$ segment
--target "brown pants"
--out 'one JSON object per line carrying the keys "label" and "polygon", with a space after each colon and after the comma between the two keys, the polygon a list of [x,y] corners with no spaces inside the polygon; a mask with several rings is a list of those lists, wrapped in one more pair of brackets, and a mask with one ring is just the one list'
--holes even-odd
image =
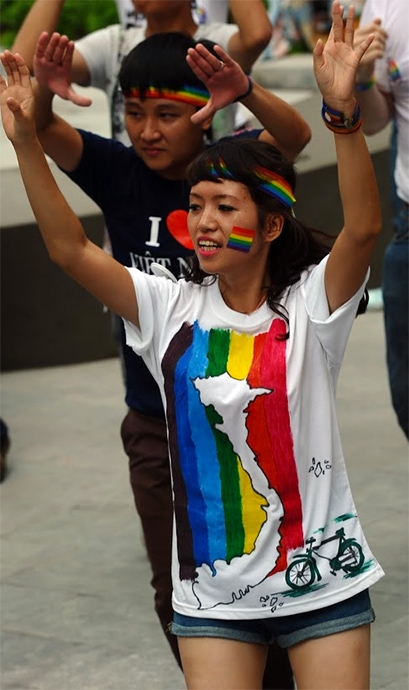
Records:
{"label": "brown pants", "polygon": [[[181,666],[177,638],[168,632],[168,625],[172,621],[173,613],[171,599],[172,594],[171,571],[172,522],[173,518],[172,496],[165,422],[160,419],[143,415],[131,408],[122,422],[121,435],[124,449],[129,459],[130,479],[137,511],[140,517],[146,548],[152,571],[151,584],[155,591],[154,599],[156,612],[177,662]],[[294,688],[292,673],[286,651],[275,645],[270,645],[263,683],[263,688],[271,690],[285,690]]]}

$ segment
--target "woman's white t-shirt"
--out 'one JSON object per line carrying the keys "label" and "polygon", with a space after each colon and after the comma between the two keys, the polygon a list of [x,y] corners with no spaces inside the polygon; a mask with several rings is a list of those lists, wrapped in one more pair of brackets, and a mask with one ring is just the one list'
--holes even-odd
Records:
{"label": "woman's white t-shirt", "polygon": [[335,411],[335,388],[345,348],[364,287],[347,303],[329,315],[324,283],[325,260],[304,274],[280,301],[289,315],[289,339],[283,339],[288,324],[265,304],[249,316],[231,310],[223,301],[217,282],[201,286],[181,280],[176,283],[129,268],[138,298],[140,329],[125,321],[128,345],[141,355],[158,382],[166,412],[175,510],[172,568],[174,610],[185,615],[236,619],[291,615],[328,606],[357,594],[378,580],[384,573],[369,549],[358,518],[347,477]]}

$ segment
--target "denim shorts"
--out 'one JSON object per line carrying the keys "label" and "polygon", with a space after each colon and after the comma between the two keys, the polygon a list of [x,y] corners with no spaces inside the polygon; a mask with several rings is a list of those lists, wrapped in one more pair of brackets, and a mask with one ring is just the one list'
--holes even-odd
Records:
{"label": "denim shorts", "polygon": [[337,604],[312,611],[293,615],[260,619],[236,620],[223,620],[185,616],[175,612],[172,623],[169,628],[172,633],[181,637],[215,637],[266,645],[270,644],[275,641],[280,647],[287,648],[305,640],[323,637],[341,632],[371,623],[376,619],[372,608],[368,590],[362,592]]}

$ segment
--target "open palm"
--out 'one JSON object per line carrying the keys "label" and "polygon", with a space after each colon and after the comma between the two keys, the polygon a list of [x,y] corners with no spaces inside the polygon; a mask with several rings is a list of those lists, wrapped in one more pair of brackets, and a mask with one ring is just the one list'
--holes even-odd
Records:
{"label": "open palm", "polygon": [[373,39],[373,35],[369,35],[361,44],[354,49],[354,8],[349,6],[346,22],[344,27],[342,16],[342,9],[338,1],[333,3],[333,22],[330,34],[324,47],[322,41],[318,41],[313,53],[315,78],[324,99],[342,112],[344,104],[350,101],[354,91],[356,73],[361,59]]}
{"label": "open palm", "polygon": [[237,98],[245,93],[248,87],[248,79],[239,64],[232,59],[220,46],[215,45],[214,50],[218,57],[213,54],[202,44],[198,43],[195,47],[188,50],[187,61],[192,70],[200,80],[204,83],[210,94],[210,98],[207,104],[193,115],[191,119],[193,123],[198,124],[232,102]]}
{"label": "open palm", "polygon": [[1,56],[1,61],[7,75],[7,82],[0,74],[0,99],[1,113],[4,131],[9,140],[15,143],[22,143],[34,137],[35,133],[34,110],[35,104],[29,71],[22,57],[18,55],[14,55],[9,51],[5,51]]}
{"label": "open palm", "polygon": [[72,60],[74,49],[74,43],[66,37],[54,32],[50,38],[47,32],[43,32],[38,41],[34,58],[34,73],[38,83],[44,86],[65,100],[71,101],[75,104],[81,106],[88,106],[92,103],[91,99],[82,96],[76,93],[72,87],[72,80],[71,76]]}

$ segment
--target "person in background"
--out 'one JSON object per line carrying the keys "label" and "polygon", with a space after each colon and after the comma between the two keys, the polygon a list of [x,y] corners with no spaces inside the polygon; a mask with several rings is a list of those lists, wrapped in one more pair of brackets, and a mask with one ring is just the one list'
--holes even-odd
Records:
{"label": "person in background", "polygon": [[[355,72],[372,36],[353,49],[354,11],[350,6],[344,30],[340,4],[333,2],[333,28],[325,46],[319,40],[314,52],[314,71],[323,99],[323,122],[334,133],[344,224],[330,250],[329,239],[302,224],[291,212],[295,199],[295,171],[277,149],[261,137],[233,137],[205,148],[187,169],[190,198],[187,228],[195,253],[184,277],[176,281],[124,266],[87,239],[81,224],[58,189],[36,134],[33,95],[28,71],[21,57],[8,52],[0,56],[9,80],[0,79],[3,128],[15,148],[26,191],[51,259],[102,303],[124,319],[128,345],[142,355],[159,384],[167,421],[175,508],[172,575],[174,616],[171,630],[178,638],[187,689],[259,690],[269,645],[274,638],[288,648],[298,690],[314,688],[362,690],[369,687],[370,623],[375,619],[367,589],[384,575],[364,537],[348,483],[336,416],[335,389],[348,337],[357,313],[361,310],[371,257],[381,228],[381,210],[375,176],[354,97]],[[214,109],[238,98],[254,106],[262,94],[224,51],[216,45],[212,54],[199,43],[188,48],[188,64],[210,93],[206,106],[189,112],[192,125],[206,125]],[[130,114],[142,116],[144,107],[156,107],[157,92],[149,106],[150,82],[126,81],[122,69],[120,77]],[[44,49],[52,66],[65,58],[64,42],[48,46],[40,38],[39,57]],[[325,472],[311,472],[315,462],[325,463]],[[82,137],[71,131],[72,145]]]}
{"label": "person in background", "polygon": [[[229,13],[228,0],[199,0],[199,3],[192,3],[193,13],[198,24],[202,24],[210,22],[227,22]],[[116,0],[118,15],[122,25],[126,28],[130,26],[143,26],[145,20],[143,15],[138,15],[135,11],[133,0]]]}
{"label": "person in background", "polygon": [[391,158],[394,162],[394,181],[396,189],[392,195],[392,214],[393,236],[384,254],[382,287],[388,376],[392,403],[400,428],[409,439],[409,221],[409,44],[407,32],[408,8],[406,0],[366,0],[362,13],[360,26],[357,36],[358,40],[371,33],[375,33],[375,38],[357,73],[356,96],[361,108],[364,132],[368,135],[375,134],[391,123],[396,129],[396,154]]}
{"label": "person in background", "polygon": [[[184,219],[188,208],[188,189],[185,183],[186,166],[204,146],[204,137],[209,129],[214,111],[229,102],[228,98],[214,105],[213,100],[200,112],[209,114],[205,123],[190,123],[185,111],[189,114],[209,97],[202,93],[201,83],[189,68],[185,59],[188,46],[195,45],[194,40],[179,31],[153,35],[135,47],[124,60],[118,77],[125,100],[127,130],[134,148],[87,133],[79,132],[53,113],[51,108],[54,84],[68,92],[71,88],[68,59],[58,59],[64,52],[64,39],[57,34],[51,38],[41,38],[34,62],[35,73],[39,83],[37,90],[37,110],[39,135],[47,153],[100,207],[104,214],[114,256],[124,264],[136,265],[149,273],[155,260],[179,277],[187,256],[191,254],[191,246],[183,236]],[[170,558],[172,522],[171,492],[164,412],[157,386],[140,358],[127,347],[121,333],[126,375],[126,400],[129,410],[122,424],[121,434],[125,450],[129,458],[131,483],[153,573],[152,582],[155,589],[155,606],[165,632],[170,621],[171,601]],[[257,130],[252,136],[260,136],[276,143],[288,158],[295,158],[310,138],[310,128],[296,110],[249,79],[236,62],[232,62],[244,85],[241,99],[268,131]],[[266,687],[290,687],[291,675],[286,658],[278,651],[269,666],[273,678]],[[139,83],[150,84],[149,98],[142,99],[132,96]],[[175,100],[172,94],[181,91]]]}
{"label": "person in background", "polygon": [[8,426],[2,418],[0,418],[0,483],[6,478],[7,472],[7,455],[11,444]]}
{"label": "person in background", "polygon": [[[118,24],[92,33],[77,42],[72,59],[71,78],[79,85],[96,87],[106,91],[109,102],[112,137],[128,146],[132,145],[124,123],[125,119],[123,95],[119,87],[118,77],[124,57],[149,35],[178,30],[195,37],[199,35],[212,39],[231,52],[247,71],[271,38],[272,28],[262,0],[230,0],[230,6],[237,25],[213,23],[200,26],[193,16],[190,0],[134,0],[132,4],[136,13],[145,16],[145,25],[126,28]],[[141,520],[145,543],[152,570],[152,582],[155,592],[155,608],[165,633],[171,606],[170,559],[171,519],[171,492],[163,410],[156,404],[153,418],[151,405],[143,406],[135,402],[132,389],[138,374],[133,372],[132,353],[123,358],[123,324],[113,317],[113,331],[122,359],[127,403],[129,410],[121,429],[121,437],[129,460],[130,478],[136,509]],[[21,54],[32,72],[35,49],[39,35],[44,31],[51,33],[57,27],[65,0],[35,0],[15,39],[12,50]],[[138,240],[130,239],[124,249],[128,257],[134,256],[149,269],[152,251],[148,238],[143,235]],[[211,129],[213,138],[232,132],[235,123],[236,107],[231,105],[222,112],[217,113]],[[274,658],[271,664],[273,680],[267,687],[292,687],[292,679],[287,658],[277,651],[282,661],[279,665]],[[165,254],[173,239],[169,233],[167,240],[161,236],[169,232],[162,224],[159,243],[163,260],[173,265],[173,258]],[[66,87],[59,95],[83,106],[89,105],[90,100]],[[163,204],[157,196],[150,212],[151,217],[160,216]],[[172,637],[166,634],[176,658],[180,664],[177,646]],[[106,231],[103,248],[112,253],[110,237]],[[144,496],[149,496],[149,528],[146,523],[145,516],[147,508]],[[179,244],[178,252],[182,257],[191,252]],[[158,535],[162,535],[164,543],[168,534],[168,543],[157,544]],[[156,388],[156,384],[149,377],[147,385]],[[277,677],[276,667],[283,668],[283,674]],[[179,196],[175,195],[175,203],[179,203]],[[187,206],[187,199],[183,198],[183,204]],[[140,359],[133,355],[134,363]],[[140,364],[135,364],[138,373]],[[107,190],[107,198],[112,191]]]}
{"label": "person in background", "polygon": [[[126,29],[119,24],[110,26],[92,33],[77,41],[73,58],[72,81],[79,85],[100,88],[106,92],[109,100],[113,137],[130,146],[124,125],[124,105],[118,82],[118,75],[123,58],[140,42],[151,35],[168,31],[182,31],[196,39],[209,39],[218,44],[236,60],[246,73],[250,73],[252,66],[271,40],[272,27],[262,0],[229,0],[229,7],[235,24],[209,22],[199,25],[193,16],[190,0],[133,0],[135,12],[144,16],[146,23],[142,26],[131,26]],[[65,0],[35,0],[13,43],[12,51],[21,54],[32,72],[34,50],[41,31],[52,32],[56,30]],[[232,104],[226,109],[217,113],[212,128],[214,140],[230,133],[236,128],[237,104]],[[83,97],[76,100],[79,105],[89,105],[90,100]]]}

